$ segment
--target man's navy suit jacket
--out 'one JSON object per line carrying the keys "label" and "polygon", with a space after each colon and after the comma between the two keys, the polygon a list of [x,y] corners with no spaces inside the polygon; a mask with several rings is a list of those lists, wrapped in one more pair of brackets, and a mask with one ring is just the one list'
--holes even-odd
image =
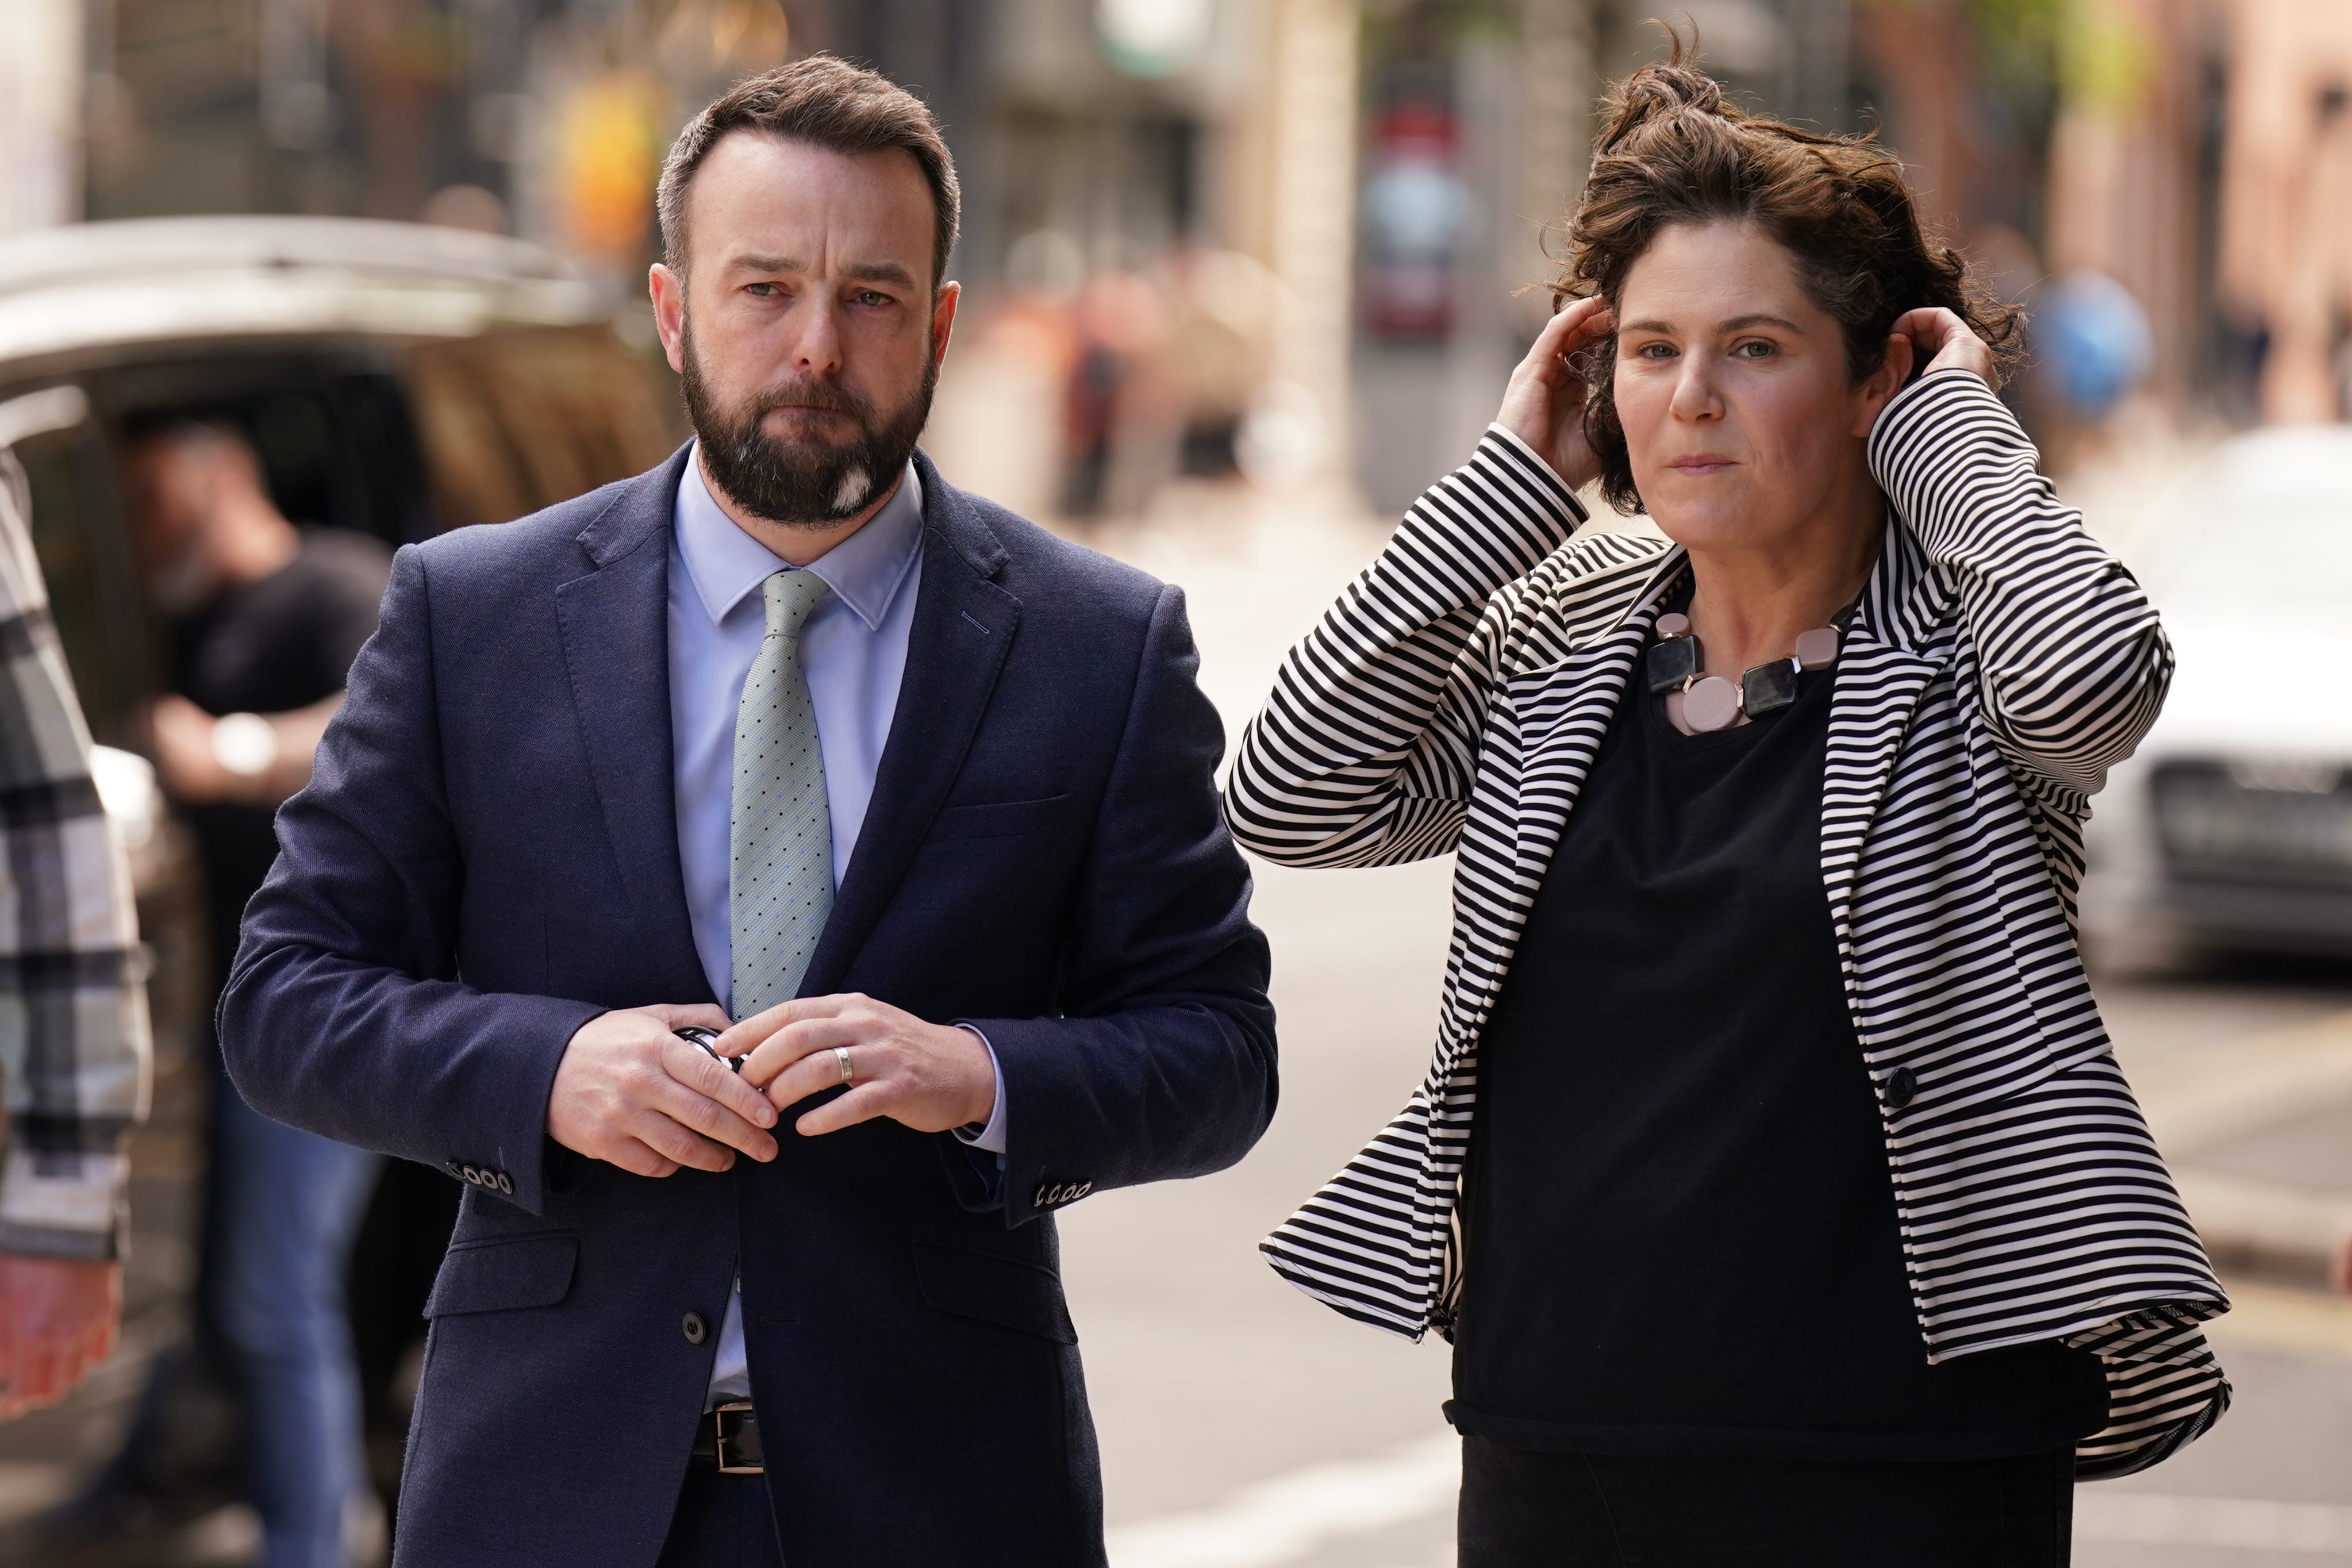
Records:
{"label": "man's navy suit jacket", "polygon": [[310,786],[281,810],[278,865],[250,906],[219,1021],[236,1085],[261,1112],[334,1139],[469,1174],[461,1216],[427,1309],[432,1326],[398,1521],[398,1561],[430,1568],[655,1563],[678,1492],[738,1268],[752,1382],[784,1559],[798,1566],[1101,1563],[1099,1468],[1048,1209],[1090,1191],[1223,1169],[1252,1147],[1275,1109],[1276,1059],[1265,942],[1247,920],[1248,871],[1223,827],[1213,779],[1222,731],[1201,690],[1181,594],[947,485],[922,458],[922,570],[903,688],[861,835],[803,994],[866,993],[932,1021],[971,1021],[996,1049],[1008,1098],[1008,1164],[993,1196],[960,1143],[883,1120],[807,1139],[782,1121],[776,1160],[646,1180],[555,1146],[543,1131],[552,1075],[573,1031],[605,1009],[713,1000],[689,931],[674,817],[665,599],[680,454],[658,469],[509,524],[466,529],[399,552],[378,633],[359,658]]}

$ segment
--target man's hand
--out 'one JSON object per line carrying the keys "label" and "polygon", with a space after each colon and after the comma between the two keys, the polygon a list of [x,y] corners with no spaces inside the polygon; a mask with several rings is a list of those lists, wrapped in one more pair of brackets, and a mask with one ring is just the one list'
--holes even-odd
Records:
{"label": "man's hand", "polygon": [[571,1038],[556,1073],[547,1115],[548,1134],[567,1148],[643,1176],[664,1177],[684,1165],[718,1173],[730,1168],[739,1151],[764,1163],[774,1158],[778,1146],[770,1131],[778,1113],[755,1088],[672,1030],[687,1024],[724,1030],[729,1021],[717,1006],[653,1006],[606,1013],[588,1022]]}
{"label": "man's hand", "polygon": [[116,1342],[121,1299],[120,1264],[0,1254],[0,1420],[13,1420],[33,1410],[57,1404],[112,1352]]}
{"label": "man's hand", "polygon": [[1495,422],[1517,435],[1546,460],[1571,489],[1580,489],[1598,476],[1601,467],[1584,435],[1583,416],[1588,395],[1582,356],[1605,350],[1616,324],[1604,300],[1595,297],[1570,302],[1549,321],[1511,376]]}
{"label": "man's hand", "polygon": [[1889,335],[1909,341],[1916,358],[1927,361],[1924,374],[1948,368],[1964,368],[1978,375],[1987,385],[1999,390],[1993,353],[1958,314],[1941,306],[1911,310],[1896,321]]}
{"label": "man's hand", "polygon": [[853,1076],[850,1091],[797,1119],[796,1131],[813,1137],[884,1115],[920,1131],[936,1132],[989,1120],[993,1110],[994,1072],[988,1048],[974,1033],[962,1027],[934,1025],[860,994],[795,998],[728,1028],[714,1047],[725,1056],[744,1055],[742,1081],[761,1089],[779,1110],[844,1081],[836,1048],[848,1048]]}

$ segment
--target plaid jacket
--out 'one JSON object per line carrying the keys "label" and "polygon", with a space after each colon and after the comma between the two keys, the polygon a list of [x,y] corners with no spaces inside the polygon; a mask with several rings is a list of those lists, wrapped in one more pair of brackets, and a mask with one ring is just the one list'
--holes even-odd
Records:
{"label": "plaid jacket", "polygon": [[121,1146],[130,1127],[146,1113],[151,1042],[145,993],[138,972],[136,919],[127,859],[103,813],[92,776],[89,736],[48,609],[44,584],[13,473],[0,472],[0,1061],[12,1136],[0,1182],[0,1251],[83,1259],[110,1258],[118,1255],[129,1164]]}

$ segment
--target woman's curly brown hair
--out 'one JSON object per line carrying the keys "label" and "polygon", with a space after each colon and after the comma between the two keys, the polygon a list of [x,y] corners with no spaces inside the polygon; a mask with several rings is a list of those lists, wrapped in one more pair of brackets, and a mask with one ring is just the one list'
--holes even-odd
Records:
{"label": "woman's curly brown hair", "polygon": [[[1641,68],[1609,90],[1590,177],[1565,225],[1566,256],[1551,288],[1556,306],[1598,293],[1617,309],[1628,274],[1664,227],[1725,220],[1754,222],[1791,253],[1809,296],[1842,326],[1850,376],[1857,382],[1880,367],[1894,322],[1911,309],[1936,305],[1954,310],[1991,349],[2003,373],[2021,357],[2023,312],[1993,298],[1973,276],[1961,254],[1926,232],[1898,161],[1866,136],[1823,135],[1750,114],[1725,101],[1718,84],[1700,70],[1676,34],[1671,60]],[[1589,391],[1584,427],[1601,465],[1602,494],[1620,510],[1643,510],[1613,395],[1614,335],[1582,353]]]}

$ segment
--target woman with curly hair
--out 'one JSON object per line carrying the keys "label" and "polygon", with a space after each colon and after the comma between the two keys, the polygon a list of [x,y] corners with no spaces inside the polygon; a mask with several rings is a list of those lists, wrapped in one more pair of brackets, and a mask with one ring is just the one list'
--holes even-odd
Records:
{"label": "woman with curly hair", "polygon": [[[2227,1304],[2117,1068],[2076,952],[2074,903],[2089,799],[2158,711],[2172,660],[2153,607],[2036,471],[2036,453],[1995,393],[2020,325],[1923,226],[1897,163],[1865,140],[1812,134],[1741,112],[1679,54],[1614,88],[1590,179],[1568,224],[1559,310],[1515,374],[1471,462],[1437,484],[1289,659],[1238,752],[1227,810],[1244,845],[1293,866],[1377,866],[1457,851],[1454,931],[1433,1068],[1407,1110],[1265,1246],[1286,1278],[1354,1319],[1453,1341],[1464,1568],[1562,1564],[2044,1567],[2067,1561],[2074,1479],[2137,1470],[2176,1450],[2220,1416],[2229,1391],[2197,1327]],[[1666,536],[1589,531],[1575,492],[1592,485]]]}

